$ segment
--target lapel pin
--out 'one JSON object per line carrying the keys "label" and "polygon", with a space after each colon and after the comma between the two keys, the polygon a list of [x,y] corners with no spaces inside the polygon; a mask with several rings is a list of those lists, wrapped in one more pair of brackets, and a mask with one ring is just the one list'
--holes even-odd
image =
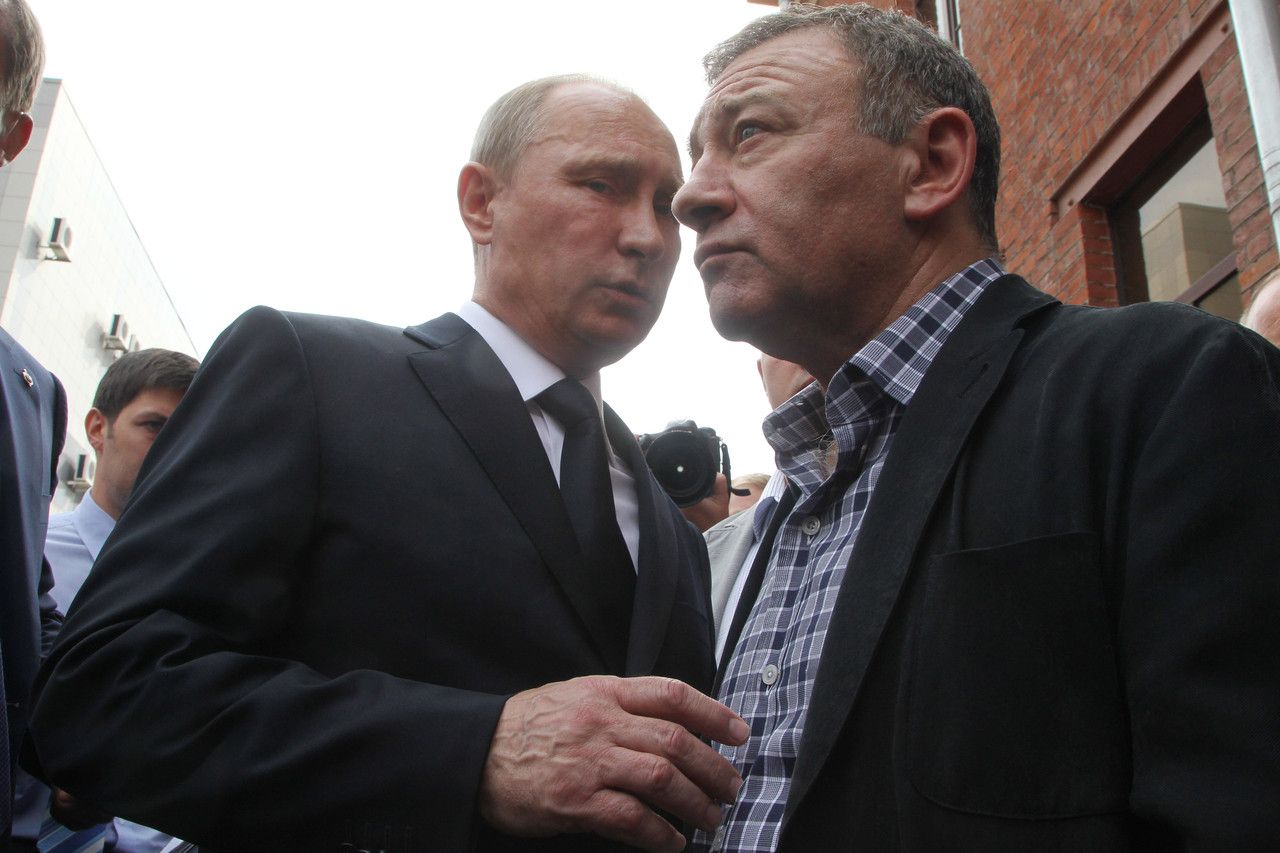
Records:
{"label": "lapel pin", "polygon": [[34,379],[27,369],[23,368],[20,373],[21,377],[29,389],[34,386]]}

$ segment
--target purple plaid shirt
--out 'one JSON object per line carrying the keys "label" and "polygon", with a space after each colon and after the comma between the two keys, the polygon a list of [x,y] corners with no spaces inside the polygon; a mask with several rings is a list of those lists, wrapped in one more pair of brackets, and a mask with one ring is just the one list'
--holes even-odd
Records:
{"label": "purple plaid shirt", "polygon": [[[700,831],[693,837],[693,850],[768,851],[775,850],[813,684],[835,602],[867,507],[899,422],[930,364],[971,305],[1004,270],[994,258],[977,262],[939,284],[849,359],[834,376],[825,394],[813,385],[765,418],[764,433],[776,453],[779,467],[799,490],[797,503],[780,528],[762,587],[727,668],[718,698],[745,718],[753,732],[742,747],[718,747],[745,778],[736,803],[725,808],[725,821],[713,837]],[[834,469],[825,461],[835,454]]]}

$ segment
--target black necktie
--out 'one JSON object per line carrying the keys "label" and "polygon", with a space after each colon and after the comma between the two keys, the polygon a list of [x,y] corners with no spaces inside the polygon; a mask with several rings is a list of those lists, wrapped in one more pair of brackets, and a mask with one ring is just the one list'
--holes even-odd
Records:
{"label": "black necktie", "polygon": [[603,574],[624,593],[627,604],[624,632],[629,629],[631,599],[634,593],[635,571],[626,543],[618,526],[608,463],[608,452],[603,423],[594,398],[580,382],[566,378],[551,386],[535,398],[540,406],[563,426],[565,433],[560,466],[560,489],[579,544],[590,569]]}

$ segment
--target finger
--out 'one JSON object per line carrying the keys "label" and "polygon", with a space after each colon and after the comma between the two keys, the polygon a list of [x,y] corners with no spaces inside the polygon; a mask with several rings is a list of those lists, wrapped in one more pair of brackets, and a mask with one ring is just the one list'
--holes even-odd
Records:
{"label": "finger", "polygon": [[646,804],[668,812],[686,823],[711,831],[719,825],[721,814],[720,806],[682,772],[676,765],[659,755],[616,748],[602,757],[601,780],[605,786],[634,795]]}
{"label": "finger", "polygon": [[713,748],[700,740],[678,724],[655,718],[635,718],[615,733],[615,742],[633,752],[654,756],[670,765],[707,797],[721,803],[734,802],[742,779],[731,763]]}
{"label": "finger", "polygon": [[742,718],[725,706],[678,680],[653,676],[635,678],[619,679],[614,684],[618,703],[622,709],[632,714],[669,720],[707,738],[730,745],[744,743],[750,734],[750,728]]}
{"label": "finger", "polygon": [[589,815],[585,827],[591,832],[605,838],[660,853],[678,853],[685,849],[686,839],[673,826],[636,798],[623,792],[605,789],[595,793],[589,803]]}

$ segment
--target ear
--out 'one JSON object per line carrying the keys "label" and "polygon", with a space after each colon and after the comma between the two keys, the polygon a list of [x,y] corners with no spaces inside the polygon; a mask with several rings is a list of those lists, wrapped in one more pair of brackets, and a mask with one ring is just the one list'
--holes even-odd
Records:
{"label": "ear", "polygon": [[963,110],[953,107],[945,107],[929,112],[903,142],[915,154],[904,200],[904,214],[909,221],[926,222],[951,207],[965,196],[972,178],[976,156],[976,133],[971,120]]}
{"label": "ear", "polygon": [[27,113],[20,113],[14,125],[6,131],[0,139],[0,165],[12,161],[26,146],[30,138],[33,128],[33,120]]}
{"label": "ear", "polygon": [[461,217],[475,245],[487,245],[492,241],[493,227],[493,203],[501,189],[501,185],[491,168],[480,163],[470,162],[463,167],[458,182],[458,201]]}
{"label": "ear", "polygon": [[102,412],[95,408],[91,408],[85,418],[85,431],[89,442],[96,454],[100,456],[102,452],[108,427],[108,420]]}

